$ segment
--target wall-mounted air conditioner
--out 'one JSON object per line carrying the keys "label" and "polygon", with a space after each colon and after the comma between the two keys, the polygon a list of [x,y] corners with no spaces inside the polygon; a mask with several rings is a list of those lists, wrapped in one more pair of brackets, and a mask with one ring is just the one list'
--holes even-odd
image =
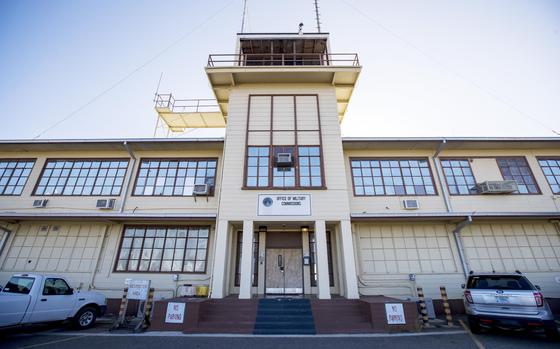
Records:
{"label": "wall-mounted air conditioner", "polygon": [[104,210],[111,210],[114,208],[115,200],[116,199],[98,199],[96,203],[96,208]]}
{"label": "wall-mounted air conditioner", "polygon": [[49,200],[47,199],[38,199],[33,201],[33,208],[42,208],[46,207]]}
{"label": "wall-mounted air conditioner", "polygon": [[414,199],[406,199],[408,200],[403,200],[403,205],[404,209],[411,210],[419,209],[419,204],[418,200]]}
{"label": "wall-mounted air conditioner", "polygon": [[195,185],[193,189],[193,195],[196,196],[208,196],[209,194],[210,188],[208,184],[197,184],[199,185]]}
{"label": "wall-mounted air conditioner", "polygon": [[293,165],[293,161],[292,154],[290,153],[278,153],[276,156],[276,166],[279,167],[289,167]]}
{"label": "wall-mounted air conditioner", "polygon": [[502,181],[486,181],[478,184],[478,189],[481,194],[501,194],[512,193],[518,190],[517,182],[514,180],[506,180]]}

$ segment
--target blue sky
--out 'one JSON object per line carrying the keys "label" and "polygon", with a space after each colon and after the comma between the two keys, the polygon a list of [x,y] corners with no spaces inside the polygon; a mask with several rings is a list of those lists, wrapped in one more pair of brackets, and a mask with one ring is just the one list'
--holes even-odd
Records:
{"label": "blue sky", "polygon": [[[344,136],[555,136],[551,129],[560,129],[560,1],[528,0],[411,1],[321,0],[320,4],[323,30],[331,33],[332,52],[358,52],[363,70],[342,127]],[[159,92],[173,92],[178,98],[207,98],[212,96],[203,68],[209,53],[230,53],[234,51],[235,37],[241,24],[242,0],[188,1],[131,1],[1,0],[0,5],[0,65],[0,139],[33,138],[81,107],[71,118],[42,134],[41,138],[99,138],[152,137],[156,119],[152,99],[161,71],[164,77]],[[295,32],[299,22],[304,22],[306,31],[315,31],[313,0],[248,0],[247,32]],[[193,131],[190,136],[202,136],[216,132]],[[89,104],[92,98],[118,84]],[[160,55],[155,56],[174,42],[178,42]]]}

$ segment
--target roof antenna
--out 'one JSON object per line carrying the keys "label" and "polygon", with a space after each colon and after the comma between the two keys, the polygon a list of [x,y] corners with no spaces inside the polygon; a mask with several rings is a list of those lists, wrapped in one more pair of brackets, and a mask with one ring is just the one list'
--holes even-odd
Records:
{"label": "roof antenna", "polygon": [[298,35],[303,35],[303,28],[304,24],[302,22],[301,24],[300,22],[299,27]]}
{"label": "roof antenna", "polygon": [[242,21],[241,26],[241,33],[245,32],[244,31],[244,27],[246,15],[247,4],[247,0],[244,0],[243,9]]}
{"label": "roof antenna", "polygon": [[316,17],[316,21],[317,29],[318,33],[321,33],[321,29],[320,24],[321,24],[320,19],[318,3],[318,0],[314,0],[314,4]]}

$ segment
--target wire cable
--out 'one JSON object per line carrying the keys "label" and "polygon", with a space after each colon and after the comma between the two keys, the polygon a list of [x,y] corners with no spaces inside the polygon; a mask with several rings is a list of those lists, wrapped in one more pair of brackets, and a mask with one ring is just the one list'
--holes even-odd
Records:
{"label": "wire cable", "polygon": [[553,128],[517,107],[487,88],[486,88],[475,81],[461,74],[447,65],[443,62],[428,53],[407,39],[393,31],[346,0],[340,0],[346,5],[361,15],[379,28],[381,29],[403,43],[409,46],[448,72],[462,80],[467,82],[487,95],[521,115],[533,121],[556,135],[560,136],[560,133]]}
{"label": "wire cable", "polygon": [[181,42],[193,33],[201,28],[218,15],[231,5],[236,0],[232,0],[194,27],[188,32],[157,53],[142,64],[137,67],[120,79],[104,90],[97,94],[88,101],[65,116],[50,126],[42,130],[34,139],[40,138],[42,135],[56,127],[73,117],[103,96],[127,80],[139,71],[141,70]]}

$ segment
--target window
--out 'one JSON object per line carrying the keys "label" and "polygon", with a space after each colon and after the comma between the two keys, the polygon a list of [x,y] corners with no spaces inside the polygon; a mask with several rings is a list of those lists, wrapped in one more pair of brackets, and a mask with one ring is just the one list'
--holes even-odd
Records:
{"label": "window", "polygon": [[[251,285],[256,288],[258,284],[258,262],[259,240],[259,233],[255,232],[253,235],[252,266],[252,281]],[[237,239],[236,264],[236,271],[234,283],[236,287],[240,286],[240,279],[241,275],[240,268],[242,248],[242,238],[243,232],[238,230]]]}
{"label": "window", "polygon": [[247,187],[269,187],[269,147],[254,147],[250,146],[252,147],[248,147],[247,170],[247,174],[246,183]]}
{"label": "window", "polygon": [[290,166],[277,166],[276,159],[277,155],[283,153],[287,153],[291,155],[293,161],[294,161],[294,148],[287,146],[275,146],[273,154],[274,156],[273,179],[273,187],[296,187],[295,180],[295,166],[293,162]]}
{"label": "window", "polygon": [[351,159],[351,167],[354,186],[354,192],[356,196],[381,196],[386,195],[390,196],[399,195],[436,195],[430,168],[427,159]]}
{"label": "window", "polygon": [[524,157],[513,157],[509,158],[497,158],[497,162],[503,177],[506,180],[516,180],[518,187],[518,192],[521,194],[539,194],[540,192],[538,187],[527,162]]}
{"label": "window", "polygon": [[125,227],[116,268],[116,271],[138,272],[171,272],[202,273],[206,272],[206,262],[209,234],[209,227],[187,226],[157,226],[153,227],[141,226]]}
{"label": "window", "polygon": [[14,276],[8,282],[2,290],[2,292],[8,293],[29,294],[34,283],[35,278]]}
{"label": "window", "polygon": [[317,146],[301,146],[298,148],[299,164],[299,182],[301,187],[322,187],[321,165],[320,148]]}
{"label": "window", "polygon": [[480,276],[473,276],[469,278],[467,288],[470,289],[487,289],[510,290],[535,290],[525,277],[521,276],[497,275],[482,275]]}
{"label": "window", "polygon": [[449,191],[451,195],[462,195],[477,194],[478,192],[475,179],[470,166],[468,159],[442,159],[441,163],[446,180]]}
{"label": "window", "polygon": [[67,283],[62,279],[58,278],[46,278],[42,295],[67,295],[71,294],[70,291],[71,290]]}
{"label": "window", "polygon": [[[309,242],[310,264],[310,278],[312,287],[317,287],[317,276],[316,253],[316,240],[314,232],[309,232]],[[326,231],[327,251],[328,266],[329,278],[329,286],[334,287],[334,277],[332,257],[331,248],[331,236],[330,231]]]}
{"label": "window", "polygon": [[539,159],[539,163],[544,174],[549,184],[551,189],[554,194],[560,194],[560,158],[556,159],[548,158],[550,159]]}
{"label": "window", "polygon": [[92,196],[96,195],[111,196],[119,196],[128,166],[128,160],[47,160],[47,161],[35,190],[34,195],[56,196]]}
{"label": "window", "polygon": [[0,160],[0,195],[21,195],[24,187],[30,174],[34,164],[34,160]]}
{"label": "window", "polygon": [[210,188],[210,194],[213,195],[215,180],[217,159],[142,159],[140,164],[135,186],[134,195],[141,196],[193,196],[194,185],[207,184]]}

